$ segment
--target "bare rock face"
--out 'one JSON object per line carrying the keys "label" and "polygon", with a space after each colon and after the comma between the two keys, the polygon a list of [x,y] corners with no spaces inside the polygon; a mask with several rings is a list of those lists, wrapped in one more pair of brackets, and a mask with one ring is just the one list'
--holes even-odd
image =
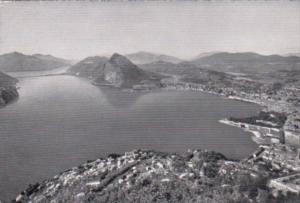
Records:
{"label": "bare rock face", "polygon": [[113,54],[109,61],[105,64],[104,75],[104,80],[108,82],[117,87],[131,87],[136,84],[140,83],[143,80],[149,79],[147,75],[144,71],[134,64],[124,56],[117,54]]}
{"label": "bare rock face", "polygon": [[104,73],[104,77],[97,78],[98,81],[104,79],[104,81],[108,82],[108,83],[112,84],[117,87],[121,87],[124,79],[124,76],[122,72],[119,68],[117,68],[110,63],[106,63],[105,66]]}
{"label": "bare rock face", "polygon": [[109,61],[112,64],[116,66],[123,67],[135,66],[137,69],[137,66],[135,65],[128,59],[124,56],[117,53],[114,53],[111,57]]}

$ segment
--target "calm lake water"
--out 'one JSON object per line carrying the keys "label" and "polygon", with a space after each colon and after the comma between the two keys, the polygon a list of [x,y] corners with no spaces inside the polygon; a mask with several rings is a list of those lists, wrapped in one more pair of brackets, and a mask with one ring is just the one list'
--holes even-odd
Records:
{"label": "calm lake water", "polygon": [[123,92],[115,89],[101,88],[91,85],[88,81],[71,76],[43,76],[39,77],[20,78],[20,97],[18,101],[0,110],[0,199],[11,199],[29,184],[49,178],[62,171],[82,163],[89,159],[96,159],[111,153],[120,153],[138,148],[153,149],[163,151],[183,152],[190,148],[199,148],[219,151],[232,158],[244,158],[257,147],[251,140],[250,134],[236,128],[218,123],[219,118],[234,116],[246,116],[253,115],[260,109],[257,105],[224,99],[220,97],[199,92],[169,91],[160,91],[148,93],[135,93]]}

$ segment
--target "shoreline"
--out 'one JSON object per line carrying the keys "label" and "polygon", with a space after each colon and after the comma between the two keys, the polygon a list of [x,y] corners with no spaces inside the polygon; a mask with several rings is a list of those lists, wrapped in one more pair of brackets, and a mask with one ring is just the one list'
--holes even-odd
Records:
{"label": "shoreline", "polygon": [[[260,106],[263,111],[270,112],[272,111],[276,113],[281,113],[285,114],[287,118],[284,123],[282,127],[278,128],[274,128],[257,125],[252,125],[247,123],[243,123],[243,125],[251,125],[252,127],[257,128],[256,130],[243,128],[237,123],[232,122],[227,118],[220,119],[219,122],[225,125],[229,125],[231,126],[240,128],[246,132],[250,132],[253,136],[251,137],[253,142],[259,145],[268,145],[276,143],[280,143],[289,146],[300,146],[300,139],[298,144],[294,145],[294,140],[300,138],[294,138],[300,136],[298,132],[294,132],[289,129],[289,126],[291,126],[291,121],[289,121],[290,117],[292,118],[296,107],[292,106],[291,108],[290,104],[286,104],[287,108],[282,108],[282,104],[281,101],[277,101],[272,99],[268,100],[260,99],[261,98],[254,99],[244,98],[241,96],[237,96],[227,95],[222,92],[222,93],[217,92],[217,90],[211,91],[213,90],[206,90],[206,86],[199,84],[180,82],[176,87],[176,84],[169,85],[165,83],[166,87],[161,89],[184,91],[197,91],[201,92],[215,95],[220,96],[226,99],[235,100],[255,104]],[[269,135],[265,133],[261,132],[259,128],[265,129],[269,129],[271,131],[281,131],[284,133],[283,138],[277,135],[278,133],[272,135],[273,132]],[[289,134],[290,138],[286,138],[285,134]],[[245,97],[249,97],[246,93]]]}
{"label": "shoreline", "polygon": [[257,130],[250,130],[245,128],[241,128],[236,122],[231,121],[226,118],[225,119],[221,119],[220,118],[219,123],[221,123],[225,125],[236,127],[242,129],[243,131],[251,133],[252,135],[251,137],[252,141],[259,145],[271,144],[272,143],[268,143],[265,139],[264,141],[262,134]]}

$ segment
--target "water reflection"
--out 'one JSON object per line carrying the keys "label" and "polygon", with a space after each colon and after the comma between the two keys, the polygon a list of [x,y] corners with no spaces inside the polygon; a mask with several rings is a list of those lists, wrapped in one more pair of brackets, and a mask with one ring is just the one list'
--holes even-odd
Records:
{"label": "water reflection", "polygon": [[98,87],[101,92],[103,96],[105,96],[107,102],[111,105],[116,108],[130,108],[135,105],[139,98],[147,94],[147,92],[130,92],[122,91],[119,89],[117,89],[109,87]]}

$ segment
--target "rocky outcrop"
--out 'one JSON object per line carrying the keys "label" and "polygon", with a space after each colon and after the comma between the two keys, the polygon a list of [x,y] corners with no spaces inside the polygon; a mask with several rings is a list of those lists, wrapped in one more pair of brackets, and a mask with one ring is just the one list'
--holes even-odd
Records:
{"label": "rocky outcrop", "polygon": [[0,73],[0,107],[10,103],[14,101],[17,97],[18,99],[18,94],[16,86],[16,84],[18,80],[8,75],[1,72]]}
{"label": "rocky outcrop", "polygon": [[3,87],[1,88],[0,89],[0,107],[3,106],[4,106],[12,102],[16,99],[17,99],[19,95],[18,96],[18,92],[16,88],[17,87]]}

